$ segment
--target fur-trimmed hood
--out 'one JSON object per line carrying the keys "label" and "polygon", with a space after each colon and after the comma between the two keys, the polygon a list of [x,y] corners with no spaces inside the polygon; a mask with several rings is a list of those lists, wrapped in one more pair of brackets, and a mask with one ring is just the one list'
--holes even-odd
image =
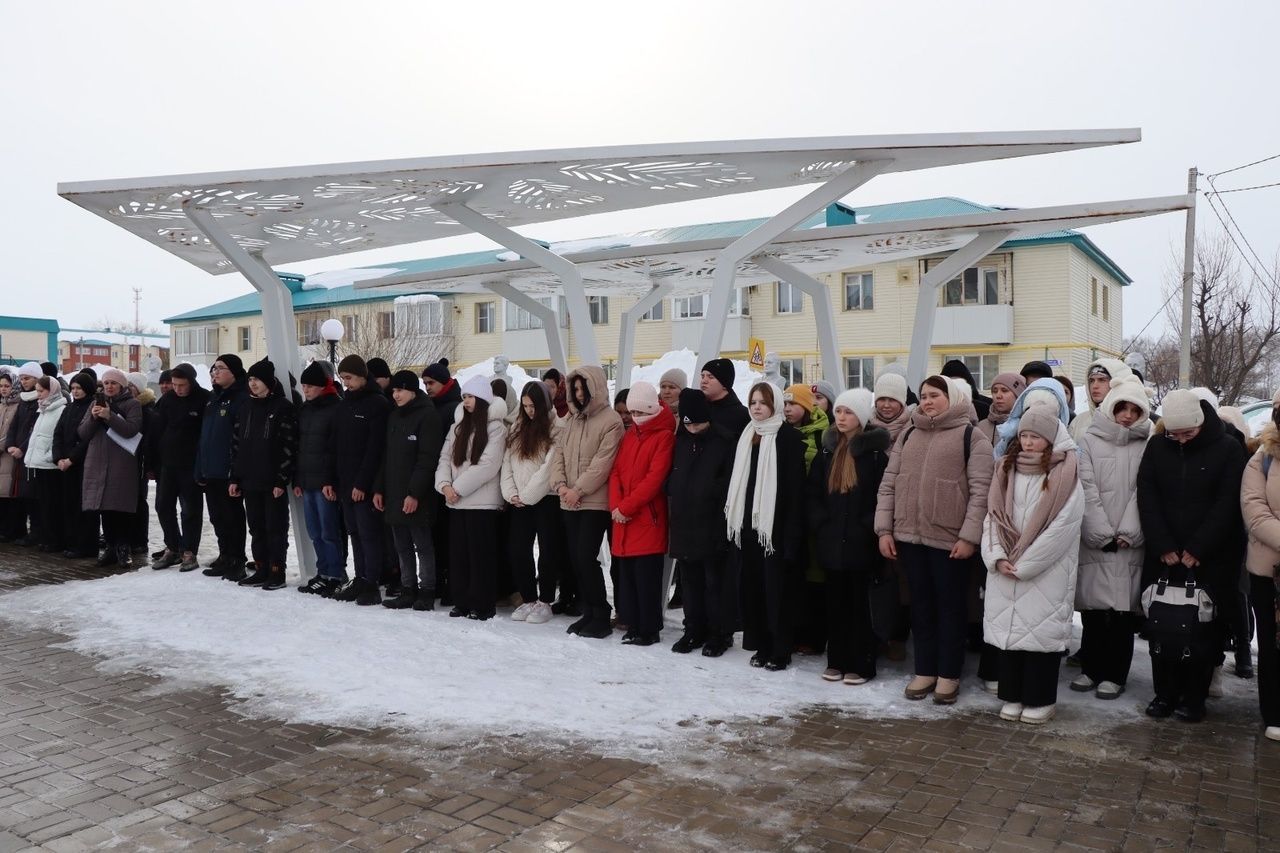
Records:
{"label": "fur-trimmed hood", "polygon": [[[508,412],[506,402],[500,398],[496,398],[489,404],[487,421],[504,420]],[[453,420],[455,424],[460,423],[465,412],[464,405],[460,404],[455,408]]]}

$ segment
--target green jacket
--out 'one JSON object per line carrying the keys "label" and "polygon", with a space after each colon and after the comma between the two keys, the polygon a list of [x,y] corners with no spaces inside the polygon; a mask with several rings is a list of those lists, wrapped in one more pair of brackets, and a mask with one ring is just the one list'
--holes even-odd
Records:
{"label": "green jacket", "polygon": [[831,424],[826,414],[821,408],[815,407],[809,424],[798,427],[804,442],[804,456],[806,472],[807,473],[814,459],[818,454],[821,448],[823,434]]}

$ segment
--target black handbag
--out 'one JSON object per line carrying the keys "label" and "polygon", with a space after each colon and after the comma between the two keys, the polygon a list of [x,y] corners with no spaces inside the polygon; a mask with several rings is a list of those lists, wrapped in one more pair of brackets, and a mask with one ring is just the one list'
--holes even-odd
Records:
{"label": "black handbag", "polygon": [[1198,643],[1201,636],[1200,624],[1212,622],[1216,607],[1207,592],[1196,584],[1194,572],[1188,569],[1185,584],[1170,583],[1167,570],[1158,581],[1145,588],[1140,599],[1146,618],[1146,633],[1153,656],[1173,655],[1179,658],[1187,658],[1199,652]]}

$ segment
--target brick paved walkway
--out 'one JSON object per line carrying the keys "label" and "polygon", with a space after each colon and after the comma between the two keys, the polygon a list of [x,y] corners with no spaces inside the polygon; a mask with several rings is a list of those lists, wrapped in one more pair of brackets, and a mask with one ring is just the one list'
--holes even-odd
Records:
{"label": "brick paved walkway", "polygon": [[[91,658],[58,647],[64,636],[0,623],[0,850],[167,850],[498,849],[510,851],[732,849],[1017,850],[1280,849],[1280,745],[1262,741],[1253,714],[1192,726],[1141,719],[1085,736],[1002,723],[989,714],[940,712],[935,720],[873,720],[819,708],[794,719],[722,727],[721,735],[658,765],[601,756],[584,747],[516,737],[458,744],[424,742],[385,731],[302,725],[242,717],[228,697],[213,689],[185,689],[138,673],[108,674]],[[0,593],[34,583],[74,583],[100,571],[0,545]]]}

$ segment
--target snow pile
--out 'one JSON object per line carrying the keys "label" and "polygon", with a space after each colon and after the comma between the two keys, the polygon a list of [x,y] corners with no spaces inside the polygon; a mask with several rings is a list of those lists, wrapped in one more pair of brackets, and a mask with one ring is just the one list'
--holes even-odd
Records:
{"label": "snow pile", "polygon": [[[656,387],[663,373],[670,369],[677,368],[685,371],[690,387],[698,388],[700,376],[700,366],[696,362],[697,355],[688,349],[668,352],[648,366],[637,366],[632,368],[631,377],[631,385],[638,381],[648,381]],[[762,373],[754,371],[746,361],[734,360],[735,376],[734,390],[741,401],[745,404],[748,398],[750,387],[762,378]]]}
{"label": "snow pile", "polygon": [[[327,725],[394,726],[421,736],[447,738],[536,734],[574,741],[586,740],[611,753],[652,757],[654,751],[677,751],[722,730],[718,723],[791,716],[823,704],[871,718],[944,719],[959,712],[995,715],[1001,703],[967,677],[959,706],[951,710],[908,700],[901,695],[912,665],[881,662],[880,678],[856,688],[822,682],[823,657],[798,658],[787,672],[773,673],[747,666],[748,653],[737,647],[718,660],[669,652],[679,633],[679,614],[673,614],[660,645],[641,648],[565,635],[566,617],[541,625],[510,622],[505,613],[485,623],[449,618],[443,609],[428,613],[356,607],[297,594],[244,589],[214,578],[150,570],[67,585],[33,587],[0,596],[0,619],[68,634],[72,650],[103,656],[108,671],[148,671],[176,683],[226,687],[246,714]],[[1139,641],[1128,691],[1119,701],[1104,702],[1067,688],[1078,670],[1062,668],[1058,717],[1044,732],[1063,738],[1087,738],[1125,724],[1148,724],[1141,711],[1152,696],[1149,657]],[[1240,718],[1256,714],[1255,683],[1224,676],[1227,698],[1211,701],[1211,714]]]}

